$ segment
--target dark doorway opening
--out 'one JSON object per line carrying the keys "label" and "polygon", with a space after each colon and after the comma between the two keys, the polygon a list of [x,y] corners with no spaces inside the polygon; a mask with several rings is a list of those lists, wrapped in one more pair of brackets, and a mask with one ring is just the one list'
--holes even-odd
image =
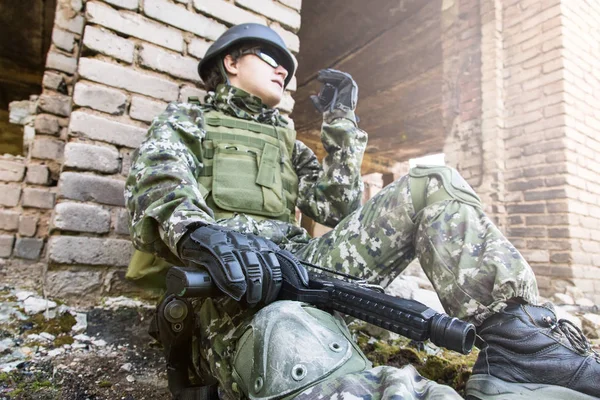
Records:
{"label": "dark doorway opening", "polygon": [[10,102],[20,100],[28,100],[31,95],[40,94],[42,89],[42,82],[46,57],[50,46],[56,6],[56,0],[24,0],[14,1],[0,1],[0,155],[7,153],[17,155],[23,155],[23,127],[9,123],[9,117],[8,106]]}

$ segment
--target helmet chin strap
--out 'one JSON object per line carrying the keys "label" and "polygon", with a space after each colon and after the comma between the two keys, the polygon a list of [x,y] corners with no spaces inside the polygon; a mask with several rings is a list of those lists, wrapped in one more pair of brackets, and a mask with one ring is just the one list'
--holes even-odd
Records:
{"label": "helmet chin strap", "polygon": [[231,81],[230,83],[229,77],[225,69],[224,64],[224,60],[222,60],[219,64],[219,69],[223,78],[225,82],[228,86],[231,86]]}

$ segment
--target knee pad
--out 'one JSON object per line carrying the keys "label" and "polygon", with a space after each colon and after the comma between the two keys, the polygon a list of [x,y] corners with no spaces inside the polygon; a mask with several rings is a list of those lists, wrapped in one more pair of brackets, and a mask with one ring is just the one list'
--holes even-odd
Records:
{"label": "knee pad", "polygon": [[261,309],[253,318],[238,341],[233,362],[233,377],[239,388],[251,400],[281,399],[296,393],[325,379],[361,371],[370,368],[371,364],[350,337],[344,322],[330,314],[307,304],[293,301],[277,301]]}
{"label": "knee pad", "polygon": [[[454,168],[443,166],[418,166],[409,170],[411,196],[416,214],[428,205],[445,200],[455,200],[481,209],[481,200],[470,185],[466,181]],[[442,185],[440,189],[427,197],[427,185],[432,177],[438,178]]]}

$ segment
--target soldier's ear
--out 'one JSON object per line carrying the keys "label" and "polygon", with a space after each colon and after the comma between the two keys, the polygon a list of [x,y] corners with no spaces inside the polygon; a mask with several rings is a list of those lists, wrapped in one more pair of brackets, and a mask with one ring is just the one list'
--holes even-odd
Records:
{"label": "soldier's ear", "polygon": [[236,59],[229,54],[224,57],[223,62],[224,67],[227,74],[231,76],[237,76],[239,72],[238,69],[238,63]]}

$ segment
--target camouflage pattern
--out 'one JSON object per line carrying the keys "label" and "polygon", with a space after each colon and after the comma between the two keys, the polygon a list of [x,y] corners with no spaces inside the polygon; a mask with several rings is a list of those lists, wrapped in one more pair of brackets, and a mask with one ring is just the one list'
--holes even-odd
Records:
{"label": "camouflage pattern", "polygon": [[[517,296],[535,304],[537,293],[535,278],[528,264],[479,208],[453,200],[437,202],[416,213],[413,208],[408,175],[390,185],[361,207],[359,203],[362,191],[360,167],[368,136],[357,127],[353,113],[324,115],[322,138],[328,154],[321,166],[312,151],[300,142],[296,142],[293,160],[299,180],[298,206],[305,215],[335,228],[322,237],[311,239],[304,230],[292,224],[271,220],[257,221],[241,213],[230,219],[215,221],[200,193],[195,177],[202,164],[199,144],[204,136],[202,114],[208,108],[218,109],[241,118],[276,124],[286,123],[275,110],[266,110],[257,98],[230,87],[222,86],[209,95],[205,105],[173,103],[152,123],[148,138],[136,152],[127,185],[126,198],[131,215],[133,243],[140,249],[176,263],[177,242],[189,227],[201,223],[215,223],[268,238],[307,261],[363,277],[374,283],[389,284],[416,256],[435,287],[448,314],[479,323],[493,312],[504,308],[506,300]],[[194,358],[199,375],[208,373],[218,379],[222,399],[240,399],[241,392],[232,378],[231,362],[238,339],[257,310],[242,308],[230,298],[194,299],[197,318]],[[452,390],[423,379],[409,368],[382,367],[325,382],[303,392],[298,399],[336,398],[343,399],[415,398],[424,399],[459,397]],[[427,196],[433,195],[441,184],[434,178],[429,180]]]}
{"label": "camouflage pattern", "polygon": [[297,395],[293,400],[320,400],[324,399],[347,400],[459,400],[463,398],[451,388],[423,378],[414,367],[408,365],[402,368],[382,366],[361,372],[347,375],[342,377],[325,381],[306,390]]}
{"label": "camouflage pattern", "polygon": [[[478,324],[494,312],[504,308],[508,299],[518,297],[535,304],[537,297],[537,286],[534,274],[527,262],[484,213],[481,209],[453,200],[446,200],[432,204],[416,214],[413,206],[408,175],[385,187],[360,209],[351,214],[323,237],[313,239],[310,243],[295,254],[302,259],[326,267],[361,277],[375,283],[387,286],[417,256],[425,272],[432,283],[447,313],[453,316]],[[440,187],[440,182],[434,177],[429,180],[426,197],[433,196]]]}

